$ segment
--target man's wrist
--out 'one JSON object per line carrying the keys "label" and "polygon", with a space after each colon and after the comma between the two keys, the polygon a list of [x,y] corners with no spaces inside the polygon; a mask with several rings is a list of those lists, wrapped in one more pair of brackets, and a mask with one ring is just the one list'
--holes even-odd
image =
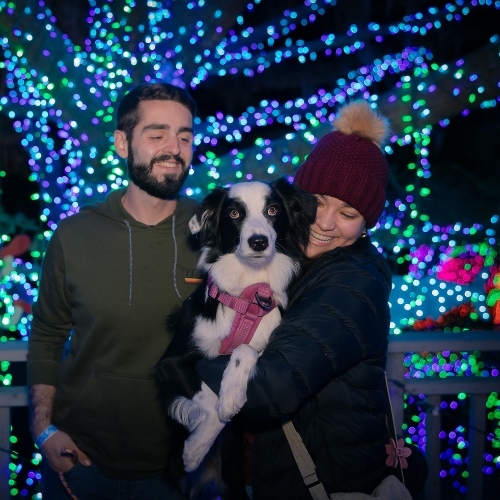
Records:
{"label": "man's wrist", "polygon": [[46,429],[51,425],[56,388],[54,386],[43,384],[35,384],[30,387],[30,425],[32,436],[34,440]]}
{"label": "man's wrist", "polygon": [[32,437],[35,442],[36,442],[36,440],[46,429],[52,425],[51,423],[51,419],[47,419],[45,418],[42,420],[31,421],[30,432]]}
{"label": "man's wrist", "polygon": [[51,424],[40,433],[35,439],[35,443],[39,449],[41,449],[44,443],[54,434],[59,430],[55,425]]}

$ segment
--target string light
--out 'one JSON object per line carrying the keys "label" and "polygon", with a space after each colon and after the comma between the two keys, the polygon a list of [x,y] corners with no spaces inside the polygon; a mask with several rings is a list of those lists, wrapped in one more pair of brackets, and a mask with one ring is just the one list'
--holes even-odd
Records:
{"label": "string light", "polygon": [[[372,240],[380,252],[393,255],[398,265],[409,266],[407,275],[395,276],[391,300],[391,333],[396,334],[408,329],[458,331],[492,321],[498,314],[498,214],[467,226],[456,220],[440,226],[421,208],[431,194],[432,160],[429,153],[434,129],[448,127],[451,118],[434,119],[433,96],[438,92],[465,103],[460,115],[465,119],[472,109],[489,109],[498,105],[500,98],[466,57],[453,62],[437,62],[425,35],[447,25],[463,22],[475,8],[500,9],[500,3],[488,0],[456,1],[440,8],[414,13],[394,23],[351,24],[345,33],[323,33],[314,40],[300,39],[300,28],[335,12],[336,0],[309,0],[256,27],[247,20],[264,2],[253,0],[234,20],[233,29],[225,33],[221,20],[228,12],[204,0],[193,0],[181,6],[153,0],[147,2],[147,22],[138,26],[129,24],[138,1],[128,0],[119,4],[89,0],[88,37],[79,46],[58,29],[54,15],[43,1],[30,3],[0,1],[0,43],[3,53],[0,68],[5,71],[6,93],[0,97],[0,110],[10,117],[24,147],[30,154],[31,180],[40,186],[31,198],[41,200],[40,230],[24,255],[3,253],[0,262],[0,341],[26,338],[31,320],[31,303],[36,300],[41,255],[59,221],[78,212],[80,208],[127,184],[126,174],[111,142],[118,97],[137,83],[165,81],[194,90],[209,78],[223,78],[238,74],[250,79],[291,58],[311,68],[324,57],[351,57],[375,43],[383,49],[385,41],[404,33],[413,43],[339,76],[330,86],[291,100],[261,100],[235,116],[218,111],[204,120],[196,118],[194,144],[199,148],[184,189],[186,195],[201,198],[217,185],[255,179],[271,180],[280,175],[291,177],[319,138],[331,128],[337,106],[352,98],[366,99],[375,110],[396,110],[395,132],[385,150],[389,159],[397,148],[413,148],[413,159],[406,167],[413,178],[397,201],[388,202],[380,221],[371,230]],[[409,377],[498,376],[498,368],[479,359],[480,353],[442,353],[409,355],[405,361]],[[464,429],[456,428],[443,458],[452,467],[443,471],[446,477],[463,465]],[[425,416],[418,409],[414,423],[406,427],[406,439],[425,447]],[[18,485],[19,463],[11,462],[11,494],[25,496],[27,489]],[[500,420],[498,394],[489,396],[492,419]],[[272,139],[265,129],[276,124],[286,128],[282,138]],[[373,90],[381,81],[395,81],[394,87],[382,96]],[[2,225],[2,250],[13,243],[13,232]],[[9,365],[1,364],[0,383],[10,385]],[[26,483],[31,488],[41,479],[38,471],[29,471]],[[498,58],[500,39],[493,34],[489,42]],[[258,132],[252,148],[238,146]],[[490,443],[499,449],[500,429]],[[34,453],[32,464],[37,466],[42,456]],[[492,467],[500,467],[498,457],[491,458]],[[410,397],[406,404],[421,404],[420,400]],[[454,400],[457,409],[465,398]],[[452,89],[442,82],[453,80]],[[205,43],[217,37],[217,45]],[[460,492],[466,486],[457,479]]]}

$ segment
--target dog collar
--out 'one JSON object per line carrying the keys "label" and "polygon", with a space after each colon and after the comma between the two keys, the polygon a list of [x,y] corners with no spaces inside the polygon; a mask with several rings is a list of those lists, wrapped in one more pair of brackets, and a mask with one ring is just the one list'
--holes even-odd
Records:
{"label": "dog collar", "polygon": [[263,317],[270,312],[276,307],[276,303],[273,297],[272,291],[268,283],[259,283],[253,284],[244,289],[239,298],[219,290],[209,274],[207,283],[209,296],[236,311],[229,335],[223,339],[219,351],[220,354],[231,354],[235,348],[242,344],[249,344]]}

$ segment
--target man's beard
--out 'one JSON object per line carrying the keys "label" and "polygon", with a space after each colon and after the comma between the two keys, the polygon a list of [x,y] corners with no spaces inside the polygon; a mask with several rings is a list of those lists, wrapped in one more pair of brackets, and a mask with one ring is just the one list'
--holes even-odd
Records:
{"label": "man's beard", "polygon": [[[152,159],[149,165],[143,164],[135,164],[132,149],[129,145],[129,152],[127,160],[129,179],[138,187],[151,196],[164,200],[171,199],[175,199],[180,191],[189,173],[189,171],[183,158],[179,155],[170,155],[166,154],[157,156]],[[177,178],[175,174],[164,173],[161,179],[156,177],[152,174],[154,163],[159,162],[167,161],[172,159],[177,162],[182,166],[182,171]]]}

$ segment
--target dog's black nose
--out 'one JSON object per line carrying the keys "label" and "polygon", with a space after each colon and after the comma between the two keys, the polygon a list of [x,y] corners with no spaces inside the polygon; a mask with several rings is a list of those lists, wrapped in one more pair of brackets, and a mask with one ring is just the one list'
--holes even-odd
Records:
{"label": "dog's black nose", "polygon": [[253,235],[248,239],[248,243],[251,249],[255,251],[261,251],[265,250],[268,246],[269,244],[268,239],[266,236],[262,235]]}

